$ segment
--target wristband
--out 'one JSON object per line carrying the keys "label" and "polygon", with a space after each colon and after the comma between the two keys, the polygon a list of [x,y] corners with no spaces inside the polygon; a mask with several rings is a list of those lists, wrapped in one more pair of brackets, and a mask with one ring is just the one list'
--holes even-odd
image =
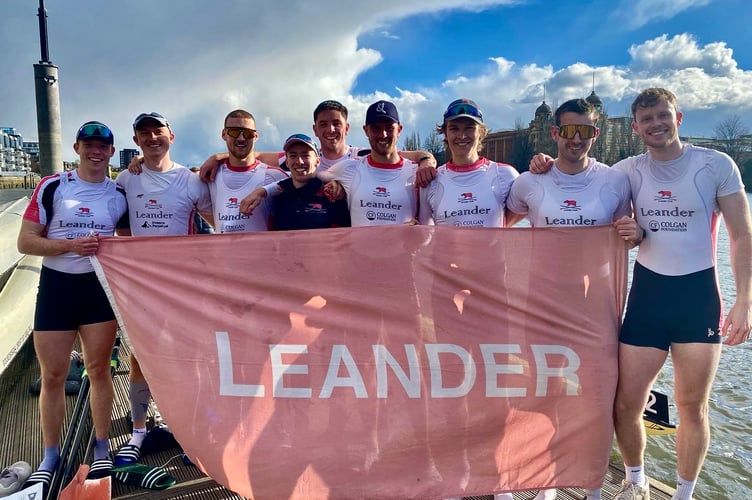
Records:
{"label": "wristband", "polygon": [[419,158],[418,163],[419,164],[424,161],[427,160],[429,160],[433,157],[429,155],[424,155]]}

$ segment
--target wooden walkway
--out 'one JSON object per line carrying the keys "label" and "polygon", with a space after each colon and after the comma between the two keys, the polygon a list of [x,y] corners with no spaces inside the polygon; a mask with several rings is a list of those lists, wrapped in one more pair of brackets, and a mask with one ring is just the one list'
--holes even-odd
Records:
{"label": "wooden walkway", "polygon": [[[41,431],[38,424],[38,398],[29,392],[28,387],[38,376],[38,365],[35,359],[31,342],[27,342],[0,377],[0,466],[4,466],[19,460],[25,460],[35,467],[42,459]],[[244,499],[222,487],[206,476],[198,468],[183,463],[178,447],[163,452],[142,457],[141,462],[151,465],[166,465],[165,469],[178,480],[177,484],[161,492],[135,488],[113,481],[112,498],[120,499]],[[120,352],[121,363],[115,374],[115,397],[110,444],[112,450],[116,450],[127,441],[130,435],[130,427],[126,418],[129,407],[128,398],[128,372],[127,351],[124,345]],[[602,491],[602,499],[612,499],[624,475],[622,470],[612,465],[609,469]],[[658,500],[670,499],[673,492],[665,485],[657,483],[651,485],[651,498]],[[576,489],[563,489],[558,492],[558,500],[584,499],[584,491]],[[66,428],[76,400],[76,396],[69,396]],[[536,492],[523,492],[514,494],[514,499],[531,499]],[[91,461],[86,451],[81,451],[77,457],[78,461]],[[493,496],[467,497],[474,500],[491,500]]]}

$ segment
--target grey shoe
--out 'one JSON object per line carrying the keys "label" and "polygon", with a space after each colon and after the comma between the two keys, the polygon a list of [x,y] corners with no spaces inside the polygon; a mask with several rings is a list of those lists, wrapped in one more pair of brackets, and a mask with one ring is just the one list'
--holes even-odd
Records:
{"label": "grey shoe", "polygon": [[649,482],[648,484],[647,478],[644,485],[637,485],[627,480],[623,480],[621,486],[613,500],[650,500]]}
{"label": "grey shoe", "polygon": [[32,470],[30,465],[24,461],[19,461],[4,469],[0,473],[0,497],[7,496],[21,489],[31,474]]}

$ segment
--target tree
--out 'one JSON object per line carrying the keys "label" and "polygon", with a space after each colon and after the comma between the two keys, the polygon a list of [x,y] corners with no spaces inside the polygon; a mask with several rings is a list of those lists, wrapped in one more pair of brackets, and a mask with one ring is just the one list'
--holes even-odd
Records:
{"label": "tree", "polygon": [[724,119],[715,126],[714,131],[714,137],[717,141],[714,148],[729,155],[743,171],[745,160],[752,151],[752,139],[749,128],[743,123],[742,118],[738,115],[733,115]]}
{"label": "tree", "polygon": [[446,160],[446,155],[443,137],[434,130],[432,130],[428,137],[425,140],[423,144],[423,149],[433,154],[436,159],[438,165],[442,165]]}
{"label": "tree", "polygon": [[406,151],[416,151],[421,149],[421,145],[420,134],[414,131],[405,138],[404,147],[403,149]]}

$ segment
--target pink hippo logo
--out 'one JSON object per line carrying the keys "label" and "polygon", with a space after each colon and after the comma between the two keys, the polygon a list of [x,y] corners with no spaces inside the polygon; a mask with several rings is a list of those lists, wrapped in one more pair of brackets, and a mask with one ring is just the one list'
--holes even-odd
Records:
{"label": "pink hippo logo", "polygon": [[464,192],[459,194],[458,198],[458,202],[461,203],[472,203],[476,201],[477,201],[477,199],[473,194],[472,192]]}
{"label": "pink hippo logo", "polygon": [[566,199],[564,200],[563,200],[560,206],[561,210],[566,211],[577,211],[581,209],[578,205],[576,200],[570,199]]}
{"label": "pink hippo logo", "polygon": [[655,200],[659,202],[674,202],[676,198],[672,193],[672,191],[668,190],[658,190],[656,196],[655,195]]}
{"label": "pink hippo logo", "polygon": [[157,199],[148,199],[147,203],[145,204],[145,208],[153,210],[162,208],[161,204],[159,203]]}

